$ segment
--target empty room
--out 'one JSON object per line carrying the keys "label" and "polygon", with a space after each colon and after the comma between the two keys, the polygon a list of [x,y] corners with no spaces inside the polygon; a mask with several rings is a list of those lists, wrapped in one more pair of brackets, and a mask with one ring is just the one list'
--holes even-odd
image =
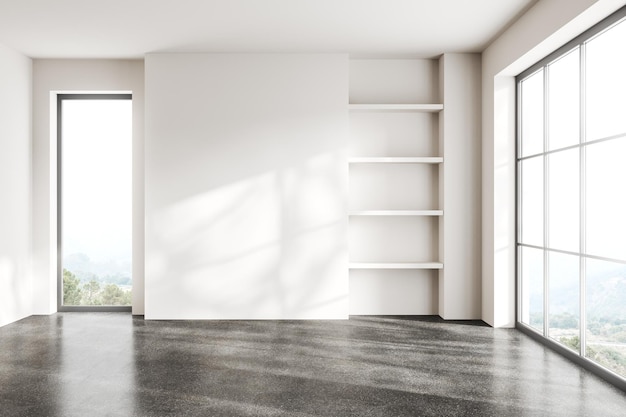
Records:
{"label": "empty room", "polygon": [[626,111],[626,0],[57,0],[0,0],[0,417],[138,416],[626,416]]}

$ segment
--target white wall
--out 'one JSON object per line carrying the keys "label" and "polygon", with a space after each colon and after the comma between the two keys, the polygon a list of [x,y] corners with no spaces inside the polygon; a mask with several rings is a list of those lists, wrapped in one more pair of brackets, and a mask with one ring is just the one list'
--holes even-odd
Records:
{"label": "white wall", "polygon": [[31,249],[31,100],[32,95],[31,86],[32,63],[30,59],[0,45],[0,326],[10,323],[32,314],[32,286],[30,253]]}
{"label": "white wall", "polygon": [[440,222],[440,251],[444,268],[439,275],[439,315],[445,319],[481,319],[481,309],[480,241],[481,235],[481,160],[480,149],[481,115],[480,110],[481,88],[481,62],[479,54],[443,54],[439,62],[441,97],[445,109],[440,114],[441,155],[445,161],[440,167],[440,207],[445,213]]}
{"label": "white wall", "polygon": [[515,84],[514,77],[522,71],[625,4],[624,0],[542,0],[535,5],[486,49],[483,54],[483,88],[482,207],[482,270],[483,274],[482,297],[482,319],[495,327],[512,327],[515,323]]}
{"label": "white wall", "polygon": [[348,68],[347,55],[312,55],[150,54],[146,58],[146,319],[265,319],[348,318],[347,234],[347,173],[346,158],[347,136]]}
{"label": "white wall", "polygon": [[93,92],[132,91],[133,95],[133,314],[143,314],[143,269],[144,265],[143,232],[144,219],[143,194],[143,115],[144,67],[142,60],[34,60],[33,67],[33,147],[32,151],[33,169],[33,277],[34,281],[33,302],[33,314],[50,314],[57,311],[57,302],[56,263],[57,259],[56,200],[56,137],[51,134],[51,124],[56,121],[51,116],[51,100],[55,103],[56,98],[51,96],[51,92]]}

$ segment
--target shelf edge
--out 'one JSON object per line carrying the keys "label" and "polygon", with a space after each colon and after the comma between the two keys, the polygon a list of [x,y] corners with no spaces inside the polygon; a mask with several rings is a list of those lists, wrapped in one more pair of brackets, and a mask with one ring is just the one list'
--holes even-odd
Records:
{"label": "shelf edge", "polygon": [[443,157],[350,157],[348,159],[348,163],[390,163],[388,164],[397,163],[413,163],[432,164],[436,164],[443,163]]}
{"label": "shelf edge", "polygon": [[444,108],[443,104],[436,103],[418,104],[378,104],[372,103],[370,104],[348,104],[348,109],[355,111],[407,111],[430,112],[438,112],[443,110]]}
{"label": "shelf edge", "polygon": [[349,269],[379,269],[383,270],[396,269],[427,269],[436,270],[443,269],[443,264],[438,262],[424,262],[420,263],[349,263]]}
{"label": "shelf edge", "polygon": [[443,210],[361,210],[359,211],[353,211],[349,212],[349,216],[411,216],[443,216]]}

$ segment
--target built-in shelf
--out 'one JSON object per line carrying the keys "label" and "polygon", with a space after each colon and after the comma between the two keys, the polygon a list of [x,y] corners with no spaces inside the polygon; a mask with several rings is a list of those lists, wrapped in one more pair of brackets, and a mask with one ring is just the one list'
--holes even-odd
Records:
{"label": "built-in shelf", "polygon": [[349,163],[379,163],[383,164],[400,163],[409,163],[432,164],[438,164],[443,162],[443,157],[352,157],[347,159]]}
{"label": "built-in shelf", "polygon": [[362,210],[360,211],[353,211],[348,214],[351,216],[443,216],[443,210]]}
{"label": "built-in shelf", "polygon": [[349,110],[356,111],[406,111],[429,112],[438,112],[443,110],[443,104],[349,104],[348,106]]}
{"label": "built-in shelf", "polygon": [[444,211],[441,202],[444,163],[441,125],[444,121],[443,95],[439,95],[439,61],[426,59],[359,59],[350,61],[350,85],[347,109],[350,121],[350,152],[346,158],[350,176],[348,217],[349,229],[350,314],[437,314],[438,288],[441,284],[437,279],[444,271],[440,234],[444,224]]}
{"label": "built-in shelf", "polygon": [[443,269],[443,263],[433,262],[421,262],[419,263],[350,263],[349,266],[350,269]]}

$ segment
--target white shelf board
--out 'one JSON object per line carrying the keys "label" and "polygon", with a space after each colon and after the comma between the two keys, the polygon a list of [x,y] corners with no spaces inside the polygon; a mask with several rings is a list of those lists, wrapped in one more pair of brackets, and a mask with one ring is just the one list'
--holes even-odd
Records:
{"label": "white shelf board", "polygon": [[347,109],[354,111],[407,111],[430,112],[438,112],[444,109],[443,104],[349,104]]}
{"label": "white shelf board", "polygon": [[350,269],[443,269],[443,263],[433,262],[421,262],[419,263],[350,263],[349,266]]}
{"label": "white shelf board", "polygon": [[347,159],[349,163],[385,163],[389,164],[394,163],[413,163],[434,164],[438,164],[443,162],[443,157],[352,157]]}
{"label": "white shelf board", "polygon": [[353,211],[348,214],[351,216],[443,216],[443,210],[362,210],[360,211]]}

